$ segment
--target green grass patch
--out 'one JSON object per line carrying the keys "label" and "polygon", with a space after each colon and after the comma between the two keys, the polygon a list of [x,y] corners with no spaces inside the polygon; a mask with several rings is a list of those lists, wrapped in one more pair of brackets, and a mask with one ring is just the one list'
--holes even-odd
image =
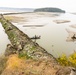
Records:
{"label": "green grass patch", "polygon": [[19,53],[18,57],[21,58],[28,59],[32,59],[32,57],[26,53]]}

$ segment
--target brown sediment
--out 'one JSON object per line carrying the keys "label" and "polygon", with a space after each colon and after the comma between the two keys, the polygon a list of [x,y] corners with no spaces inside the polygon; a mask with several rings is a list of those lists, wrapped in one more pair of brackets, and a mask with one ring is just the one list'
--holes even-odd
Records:
{"label": "brown sediment", "polygon": [[70,25],[70,27],[75,28],[76,28],[76,24],[72,25]]}
{"label": "brown sediment", "polygon": [[6,15],[3,17],[11,22],[15,22],[15,23],[27,21],[24,17],[13,16],[9,15],[9,16]]}
{"label": "brown sediment", "polygon": [[25,25],[22,27],[42,27],[46,25],[44,25]]}
{"label": "brown sediment", "polygon": [[68,20],[55,20],[52,22],[58,23],[56,24],[67,23],[71,21]]}

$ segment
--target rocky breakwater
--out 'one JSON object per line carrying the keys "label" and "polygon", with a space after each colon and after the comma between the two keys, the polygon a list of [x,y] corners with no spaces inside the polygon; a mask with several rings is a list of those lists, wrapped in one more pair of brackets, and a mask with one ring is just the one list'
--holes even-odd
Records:
{"label": "rocky breakwater", "polygon": [[47,51],[41,47],[36,43],[31,40],[26,34],[21,31],[15,26],[10,22],[7,20],[1,15],[0,21],[2,25],[5,30],[5,31],[8,36],[9,41],[10,39],[11,44],[8,44],[7,47],[5,54],[5,55],[9,55],[14,53],[18,53],[21,54],[19,53],[27,54],[27,56],[32,58],[35,59],[51,59],[55,61],[55,59],[51,54],[47,53]]}
{"label": "rocky breakwater", "polygon": [[[31,40],[26,34],[21,31],[15,26],[10,22],[3,17],[3,15],[0,15],[0,21],[2,25],[5,30],[5,32],[8,36],[9,41],[10,39],[11,44],[8,44],[5,52],[5,56],[9,56],[13,54],[13,55],[17,54],[16,55],[20,55],[24,56],[24,55],[28,58],[32,60],[30,62],[29,60],[27,64],[25,61],[25,65],[24,63],[25,59],[24,61],[22,59],[20,63],[19,60],[18,60],[18,63],[22,64],[22,61],[24,66],[23,67],[23,68],[19,65],[17,64],[15,69],[13,68],[15,70],[11,70],[11,69],[6,67],[6,68],[2,74],[0,75],[13,75],[11,74],[16,75],[68,75],[70,72],[69,73],[70,69],[70,68],[60,66],[57,62],[56,59],[43,48],[41,47],[36,43]],[[17,60],[15,60],[15,58],[15,56],[13,57],[14,59],[12,59],[12,56],[11,59],[12,60],[14,60],[17,61]],[[21,71],[23,72],[19,73],[20,71],[21,68]],[[9,57],[8,61],[8,63],[10,59]],[[20,66],[20,69],[17,67],[19,67]],[[29,72],[28,73],[28,74],[25,73]],[[25,66],[26,63],[27,65]],[[15,61],[11,61],[13,62]],[[17,62],[15,62],[16,64]],[[17,56],[16,58],[17,59]]]}

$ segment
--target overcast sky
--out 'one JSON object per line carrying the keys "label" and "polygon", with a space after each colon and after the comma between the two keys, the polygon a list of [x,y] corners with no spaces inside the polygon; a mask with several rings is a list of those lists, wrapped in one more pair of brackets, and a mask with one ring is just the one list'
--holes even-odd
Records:
{"label": "overcast sky", "polygon": [[67,11],[68,12],[76,12],[76,0],[0,0],[0,7],[8,7],[21,8],[34,8],[47,7],[57,7]]}

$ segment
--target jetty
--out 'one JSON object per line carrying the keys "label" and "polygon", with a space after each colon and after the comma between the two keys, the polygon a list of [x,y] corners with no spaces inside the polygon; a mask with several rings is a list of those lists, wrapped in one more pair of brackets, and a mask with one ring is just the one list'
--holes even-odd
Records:
{"label": "jetty", "polygon": [[[14,69],[16,71],[12,72],[14,73],[10,72],[10,67],[9,69],[7,68],[6,67],[6,71],[4,70],[5,72],[2,74],[0,75],[6,75],[6,72],[9,71],[7,74],[8,75],[10,74],[8,73],[13,73],[9,75],[13,75],[12,74],[16,75],[21,75],[25,72],[29,71],[29,73],[28,75],[47,75],[47,73],[48,72],[44,72],[44,70],[48,70],[49,74],[48,75],[69,75],[69,70],[68,72],[69,68],[62,67],[58,64],[56,60],[53,56],[53,55],[48,53],[45,49],[40,46],[38,46],[40,45],[32,41],[32,39],[27,35],[20,30],[10,22],[3,17],[3,15],[0,15],[0,21],[4,29],[5,29],[5,33],[7,34],[9,41],[10,39],[11,44],[8,44],[6,49],[5,52],[5,56],[7,56],[7,57],[13,54],[16,54],[21,55],[19,54],[25,55],[28,60],[28,58],[34,61],[36,61],[36,62],[35,64],[30,62],[28,63],[31,63],[31,66],[26,68],[25,70],[24,69],[25,68],[20,67],[22,68],[21,70],[22,72],[23,73],[18,74],[19,71],[17,73],[17,74],[14,74],[18,69],[16,66],[16,70]],[[33,69],[36,67],[37,65],[37,68],[34,70],[33,70],[33,74],[31,71]],[[38,68],[42,69],[39,71],[37,71]],[[31,68],[30,71],[29,70],[28,68]],[[49,68],[46,67],[51,67],[51,69]],[[41,73],[42,71],[42,74],[37,74],[40,73]],[[32,66],[35,65],[35,67]],[[41,67],[38,67],[39,65]],[[43,68],[43,69],[40,68],[44,67]],[[25,71],[23,71],[22,71],[23,69]],[[22,65],[25,66],[27,65]],[[44,63],[41,63],[42,62]],[[43,65],[40,65],[41,64]],[[44,65],[46,66],[43,66]]]}
{"label": "jetty", "polygon": [[[10,22],[3,17],[3,15],[0,15],[0,21],[2,25],[5,30],[5,32],[8,36],[8,40],[9,39],[11,43],[11,47],[9,48],[8,49],[8,45],[5,53],[5,55],[9,55],[13,53],[23,53],[27,54],[27,56],[32,58],[35,59],[49,59],[56,62],[56,60],[53,56],[53,55],[48,53],[45,49],[39,46],[40,45],[32,41],[32,39],[40,39],[40,35],[39,37],[35,37],[37,36],[31,38],[20,30]],[[12,46],[12,50],[10,49]],[[10,51],[9,52],[9,53],[6,52]]]}

